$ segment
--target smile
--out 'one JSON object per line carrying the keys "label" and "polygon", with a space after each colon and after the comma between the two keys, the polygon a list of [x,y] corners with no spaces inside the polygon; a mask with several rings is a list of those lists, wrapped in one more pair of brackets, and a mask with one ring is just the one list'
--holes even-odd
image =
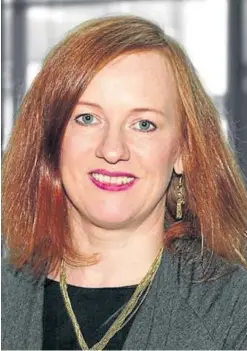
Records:
{"label": "smile", "polygon": [[112,176],[105,175],[98,173],[92,173],[90,176],[91,181],[98,187],[104,190],[111,191],[121,191],[126,190],[133,186],[136,180],[137,179],[133,177],[121,176],[116,176],[110,177]]}

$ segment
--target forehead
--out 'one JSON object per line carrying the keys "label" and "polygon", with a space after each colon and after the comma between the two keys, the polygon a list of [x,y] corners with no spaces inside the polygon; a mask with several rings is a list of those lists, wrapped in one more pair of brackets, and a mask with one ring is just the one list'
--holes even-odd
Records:
{"label": "forehead", "polygon": [[98,98],[105,99],[110,96],[112,104],[120,99],[128,101],[134,100],[138,103],[148,103],[157,104],[161,107],[165,104],[171,104],[175,103],[177,97],[176,86],[171,68],[170,68],[168,60],[163,52],[156,50],[148,51],[127,53],[116,58],[103,67],[94,77],[83,94],[84,99]]}

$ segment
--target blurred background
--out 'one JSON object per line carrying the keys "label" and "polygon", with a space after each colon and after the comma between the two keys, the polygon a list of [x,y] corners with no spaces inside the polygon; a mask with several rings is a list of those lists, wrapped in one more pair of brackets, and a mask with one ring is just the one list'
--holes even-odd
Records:
{"label": "blurred background", "polygon": [[207,91],[214,100],[220,112],[222,127],[226,136],[237,154],[243,172],[247,180],[247,0],[132,0],[126,1],[116,0],[2,0],[2,130],[2,148],[5,149],[21,100],[41,66],[43,59],[50,49],[71,29],[78,24],[91,18],[109,14],[136,14],[155,21],[170,35],[177,39],[187,51]]}

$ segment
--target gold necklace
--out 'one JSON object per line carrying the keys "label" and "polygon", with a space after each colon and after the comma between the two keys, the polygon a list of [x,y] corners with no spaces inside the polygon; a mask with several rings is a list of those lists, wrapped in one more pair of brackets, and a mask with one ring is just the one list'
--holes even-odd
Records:
{"label": "gold necklace", "polygon": [[[102,339],[91,348],[93,350],[103,350],[109,341],[118,331],[124,327],[126,320],[137,306],[139,300],[146,288],[150,286],[158,269],[160,265],[163,251],[162,247],[149,270],[145,276],[142,280],[137,286],[133,294],[128,302],[122,311],[102,338]],[[63,259],[61,263],[60,282],[60,287],[61,291],[64,301],[66,309],[73,325],[74,330],[79,344],[82,350],[90,350],[83,336],[78,323],[71,304],[67,289],[65,263]],[[141,304],[141,302],[138,307],[133,314],[137,311]]]}

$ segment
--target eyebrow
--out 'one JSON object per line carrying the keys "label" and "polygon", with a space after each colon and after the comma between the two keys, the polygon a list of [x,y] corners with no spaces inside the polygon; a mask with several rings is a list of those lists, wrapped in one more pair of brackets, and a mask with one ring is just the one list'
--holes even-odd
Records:
{"label": "eyebrow", "polygon": [[[134,108],[130,111],[133,112],[150,112],[158,114],[162,116],[162,117],[166,117],[165,113],[162,111],[155,108],[145,107],[141,107],[139,108]],[[103,111],[102,107],[99,104],[87,101],[81,100],[76,104],[79,105],[83,105],[91,107],[94,107],[99,109]]]}

